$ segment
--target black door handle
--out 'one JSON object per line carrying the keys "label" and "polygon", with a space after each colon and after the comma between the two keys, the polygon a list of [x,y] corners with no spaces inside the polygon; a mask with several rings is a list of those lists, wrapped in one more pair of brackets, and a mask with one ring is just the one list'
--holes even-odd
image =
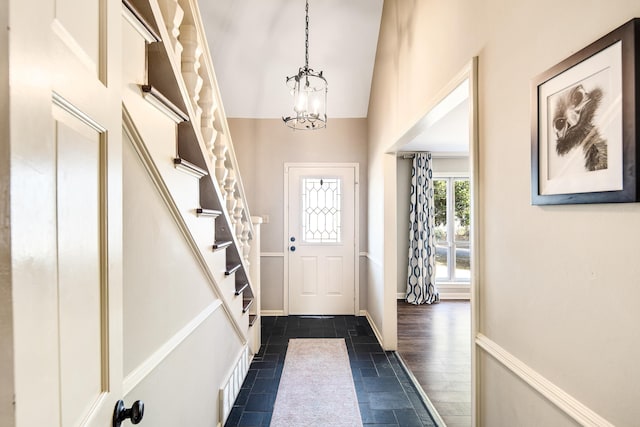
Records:
{"label": "black door handle", "polygon": [[290,249],[290,251],[295,252],[296,248],[295,246],[291,246]]}
{"label": "black door handle", "polygon": [[131,419],[131,424],[138,424],[142,419],[144,415],[144,404],[142,401],[138,400],[134,402],[131,408],[126,409],[123,400],[118,400],[115,407],[114,411],[113,420],[113,427],[120,427],[122,422],[127,419]]}

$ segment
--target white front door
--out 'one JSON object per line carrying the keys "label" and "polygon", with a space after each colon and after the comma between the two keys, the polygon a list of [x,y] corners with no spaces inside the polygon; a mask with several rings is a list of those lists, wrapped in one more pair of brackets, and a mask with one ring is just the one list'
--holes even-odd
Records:
{"label": "white front door", "polygon": [[98,0],[45,0],[38,2],[11,1],[11,66],[12,156],[12,231],[15,350],[15,426],[110,426],[116,401],[122,397],[122,232],[120,32],[121,2]]}
{"label": "white front door", "polygon": [[355,237],[356,233],[356,177],[357,169],[356,165],[334,166],[290,166],[285,169],[288,185],[288,220],[286,241],[288,257],[289,314],[302,315],[332,315],[347,314],[352,315],[356,313]]}

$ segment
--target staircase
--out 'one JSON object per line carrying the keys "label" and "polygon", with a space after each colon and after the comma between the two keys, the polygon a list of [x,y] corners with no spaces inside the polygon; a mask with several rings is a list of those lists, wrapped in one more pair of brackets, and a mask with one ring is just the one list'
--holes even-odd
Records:
{"label": "staircase", "polygon": [[238,335],[254,354],[260,349],[259,258],[259,218],[251,218],[212,64],[195,0],[123,0],[123,16],[133,29],[124,28],[123,94],[123,114],[124,130],[187,239],[208,277]]}

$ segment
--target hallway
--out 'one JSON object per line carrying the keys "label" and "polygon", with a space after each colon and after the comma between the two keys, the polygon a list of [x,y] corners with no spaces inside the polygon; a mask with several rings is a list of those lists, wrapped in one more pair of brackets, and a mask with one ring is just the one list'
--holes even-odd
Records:
{"label": "hallway", "polygon": [[345,316],[289,316],[287,317],[262,317],[262,346],[259,352],[254,358],[246,378],[225,426],[229,427],[242,426],[268,426],[270,422],[282,371],[289,338],[345,338],[362,420],[364,426],[435,426],[418,393],[393,352],[384,352],[380,346],[365,317]]}

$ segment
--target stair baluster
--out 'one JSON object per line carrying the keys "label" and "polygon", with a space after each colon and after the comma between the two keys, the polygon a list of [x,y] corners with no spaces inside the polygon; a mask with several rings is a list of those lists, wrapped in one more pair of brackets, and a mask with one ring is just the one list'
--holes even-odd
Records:
{"label": "stair baluster", "polygon": [[200,96],[200,92],[203,85],[203,79],[199,74],[200,62],[200,58],[202,54],[202,49],[198,39],[197,31],[195,25],[181,25],[180,30],[179,39],[183,47],[181,58],[181,72],[193,105],[196,115],[196,119],[199,120],[202,113],[202,110],[198,103]]}
{"label": "stair baluster", "polygon": [[234,192],[235,192],[236,174],[233,169],[228,169],[227,177],[224,184],[227,210],[229,212],[230,218],[232,221],[231,225],[235,235],[235,222],[233,222],[233,216],[235,209],[237,201]]}
{"label": "stair baluster", "polygon": [[217,136],[217,132],[214,126],[214,111],[215,107],[211,85],[203,85],[202,90],[201,88],[198,104],[200,107],[202,112],[200,117],[201,133],[211,159],[215,162],[214,147],[215,140]]}
{"label": "stair baluster", "polygon": [[234,192],[235,202],[236,200],[235,209],[229,212],[233,215],[233,220],[234,228],[237,240],[242,244],[241,238],[243,229],[242,218],[244,210],[244,205],[240,196],[238,192]]}
{"label": "stair baluster", "polygon": [[184,18],[184,11],[178,3],[178,0],[158,0],[158,4],[160,7],[164,22],[170,37],[167,41],[171,47],[175,56],[179,63],[183,48],[183,47],[178,38],[180,34],[180,26]]}
{"label": "stair baluster", "polygon": [[249,260],[251,248],[250,240],[251,226],[250,221],[245,219],[242,224],[243,224],[241,237],[243,253],[242,254],[245,263],[248,267],[250,264]]}
{"label": "stair baluster", "polygon": [[227,177],[228,171],[225,165],[225,161],[227,149],[225,142],[226,138],[224,134],[220,134],[216,139],[214,145],[215,167],[215,175],[219,185],[221,193],[223,204],[226,197],[225,183]]}

